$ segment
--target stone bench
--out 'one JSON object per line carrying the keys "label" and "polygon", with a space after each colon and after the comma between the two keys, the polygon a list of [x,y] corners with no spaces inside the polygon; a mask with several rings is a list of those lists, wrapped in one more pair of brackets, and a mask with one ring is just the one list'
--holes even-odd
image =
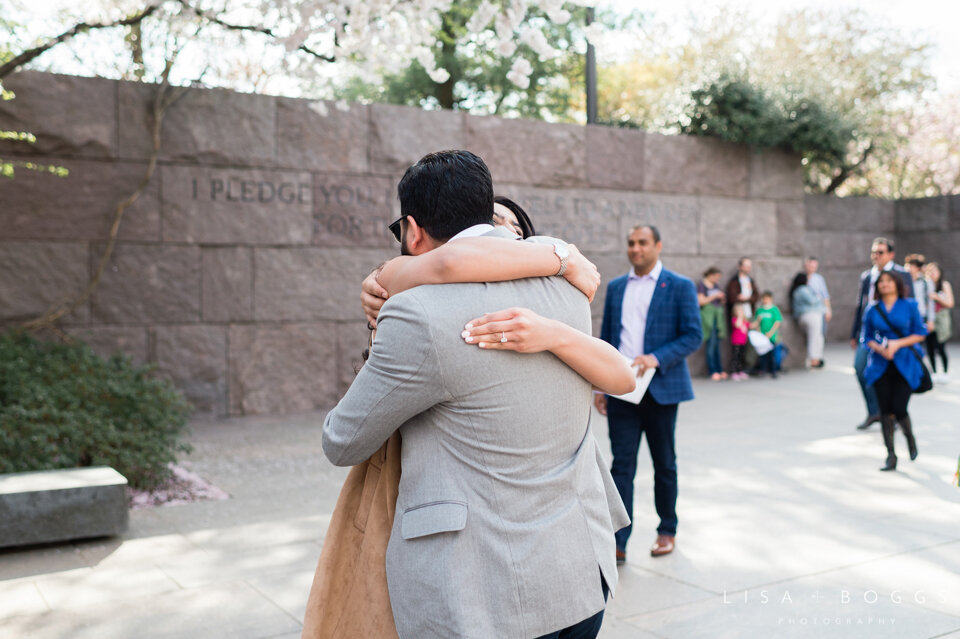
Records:
{"label": "stone bench", "polygon": [[88,468],[0,474],[0,548],[121,534],[126,529],[128,521],[127,497],[126,492],[127,480],[111,467],[92,467]]}

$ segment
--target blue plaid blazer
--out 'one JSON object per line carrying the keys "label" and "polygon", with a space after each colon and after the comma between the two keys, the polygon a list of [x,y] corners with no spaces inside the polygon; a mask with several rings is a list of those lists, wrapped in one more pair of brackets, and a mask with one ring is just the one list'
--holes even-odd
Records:
{"label": "blue plaid blazer", "polygon": [[[698,349],[702,340],[701,320],[695,285],[690,279],[663,268],[658,279],[647,316],[644,338],[644,353],[655,355],[660,363],[647,391],[658,404],[674,404],[694,398],[686,357]],[[623,299],[628,277],[626,273],[608,283],[600,338],[619,349],[622,323]]]}

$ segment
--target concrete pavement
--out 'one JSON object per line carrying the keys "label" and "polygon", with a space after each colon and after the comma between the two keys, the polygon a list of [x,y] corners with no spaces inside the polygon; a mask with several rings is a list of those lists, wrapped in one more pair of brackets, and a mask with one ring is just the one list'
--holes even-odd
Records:
{"label": "concrete pavement", "polygon": [[[678,549],[670,556],[654,559],[646,552],[657,524],[652,504],[652,472],[645,446],[640,451],[634,530],[617,597],[611,601],[601,635],[602,639],[804,637],[960,638],[960,488],[950,485],[960,451],[960,378],[910,402],[921,456],[911,464],[899,433],[900,469],[895,474],[876,471],[885,456],[878,428],[862,433],[853,427],[864,416],[848,347],[834,346],[828,349],[826,369],[736,383],[696,380],[697,401],[681,406],[678,428],[680,485]],[[0,634],[2,638],[56,639],[207,638],[296,639],[324,530],[346,471],[327,464],[319,447],[321,414],[276,418],[246,418],[194,424],[194,451],[184,465],[230,494],[232,499],[132,511],[130,530],[121,538],[0,552]]]}

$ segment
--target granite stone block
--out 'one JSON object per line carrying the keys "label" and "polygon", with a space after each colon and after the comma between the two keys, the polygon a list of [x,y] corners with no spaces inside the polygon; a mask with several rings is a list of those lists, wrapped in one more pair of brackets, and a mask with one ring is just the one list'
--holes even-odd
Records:
{"label": "granite stone block", "polygon": [[750,153],[749,178],[749,198],[788,200],[802,200],[804,196],[804,179],[800,155],[777,150],[755,150]]}
{"label": "granite stone block", "polygon": [[862,270],[870,267],[870,250],[872,242],[876,235],[869,232],[813,231],[808,230],[806,234],[806,253],[818,257],[822,267],[858,267]]}
{"label": "granite stone block", "polygon": [[[91,297],[91,316],[95,323],[118,324],[148,324],[170,322],[197,322],[200,318],[200,248],[196,246],[169,246],[128,244],[118,243],[104,272],[100,284]],[[99,256],[104,247],[95,243],[92,253]]]}
{"label": "granite stone block", "polygon": [[620,231],[620,246],[626,251],[626,239],[633,227],[642,224],[651,224],[659,229],[664,252],[670,255],[696,255],[703,249],[699,237],[701,210],[699,198],[687,196],[675,196],[642,193],[630,194],[626,198],[630,205],[623,209]]}
{"label": "granite stone block", "polygon": [[778,201],[776,205],[777,223],[777,239],[776,254],[782,256],[803,256],[806,252],[806,218],[805,209],[802,201]]}
{"label": "granite stone block", "polygon": [[145,365],[150,359],[148,345],[148,327],[100,326],[93,327],[78,327],[66,331],[72,336],[86,343],[101,357],[108,358],[117,353],[128,355],[135,365]]}
{"label": "granite stone block", "polygon": [[196,326],[159,326],[152,329],[155,343],[156,361],[159,373],[169,379],[184,395],[198,413],[218,416],[227,414],[227,382],[228,378],[227,355],[227,326]]}
{"label": "granite stone block", "polygon": [[201,251],[202,283],[202,317],[205,322],[225,322],[249,320],[253,318],[253,249],[248,247],[203,247]]}
{"label": "granite stone block", "polygon": [[359,301],[361,281],[381,263],[397,254],[396,250],[293,248],[283,249],[259,248],[255,250],[254,317],[256,321],[284,321],[325,320],[358,321],[364,318]]}
{"label": "granite stone block", "polygon": [[[7,320],[24,320],[31,319],[69,300],[77,299],[89,282],[88,266],[89,252],[86,243],[46,242],[17,242],[0,242],[0,318]],[[89,306],[86,302],[66,318],[69,323],[85,322],[89,316]]]}
{"label": "granite stone block", "polygon": [[17,98],[9,101],[0,100],[0,130],[26,131],[36,135],[36,144],[0,140],[0,154],[21,154],[64,155],[78,157],[112,157],[116,155],[117,135],[116,110],[117,82],[101,78],[87,78],[30,71],[21,71],[4,79],[4,88],[15,93]]}
{"label": "granite stone block", "polygon": [[946,196],[948,203],[949,227],[952,230],[960,230],[960,194],[956,195]]}
{"label": "granite stone block", "polygon": [[312,243],[319,246],[342,247],[378,247],[398,250],[398,244],[388,229],[388,224],[399,217],[399,204],[397,200],[396,179],[368,176],[342,176],[326,174],[315,174],[313,181],[313,230]]}
{"label": "granite stone block", "polygon": [[569,187],[586,185],[586,132],[583,126],[484,116],[467,116],[465,120],[466,148],[480,156],[490,169],[495,185],[506,181],[519,184]]}
{"label": "granite stone block", "polygon": [[938,231],[946,231],[949,227],[949,200],[944,197],[899,200],[894,203],[897,232]]}
{"label": "granite stone block", "polygon": [[[831,303],[833,307],[848,306],[852,308],[856,306],[859,293],[859,277],[865,269],[856,267],[836,267],[828,268],[821,265],[820,272],[824,278],[831,296]],[[848,323],[845,330],[849,331],[850,327]]]}
{"label": "granite stone block", "polygon": [[649,133],[645,136],[644,151],[644,177],[643,190],[658,193],[721,195],[745,198],[748,194],[750,155],[748,147],[706,138],[684,135],[671,136]]}
{"label": "granite stone block", "polygon": [[[275,159],[277,111],[276,98],[270,96],[240,93],[218,89],[190,89],[186,90],[174,104],[167,109],[162,128],[160,158],[181,161],[249,166],[273,165]],[[158,85],[122,81],[119,85],[118,99],[120,155],[126,158],[147,158],[152,152],[151,131],[153,119],[152,106]]]}
{"label": "granite stone block", "polygon": [[511,184],[503,184],[497,187],[497,192],[514,200],[528,213],[538,234],[558,238],[577,245],[580,251],[598,253],[615,251],[621,243],[619,236],[619,220],[622,208],[628,207],[628,200],[618,192],[581,189],[550,189]]}
{"label": "granite stone block", "polygon": [[233,415],[275,414],[293,413],[332,407],[337,402],[340,377],[337,370],[337,325],[333,322],[317,323],[296,323],[276,325],[233,325],[229,331],[230,367],[229,377],[230,411]]}
{"label": "granite stone block", "polygon": [[312,178],[309,173],[299,172],[169,166],[162,168],[163,192],[163,237],[164,241],[213,244],[275,244],[306,245],[311,241],[313,197]]}
{"label": "granite stone block", "polygon": [[127,527],[128,519],[126,490],[127,480],[114,469],[105,466],[76,469],[0,474],[0,548],[122,534]]}
{"label": "granite stone block", "polygon": [[643,186],[644,150],[645,131],[615,128],[613,127],[588,125],[586,129],[586,158],[588,182],[592,187],[637,190]]}
{"label": "granite stone block", "polygon": [[418,108],[390,105],[374,104],[370,106],[370,169],[373,174],[391,176],[402,173],[411,165],[428,153],[449,149],[464,149],[466,144],[463,126],[463,113],[451,111],[428,111]]}
{"label": "granite stone block", "polygon": [[875,236],[893,234],[895,230],[894,202],[864,197],[854,197],[840,198],[828,195],[805,195],[804,202],[807,218],[805,227],[809,230],[856,231],[871,233]]}
{"label": "granite stone block", "polygon": [[297,99],[277,98],[277,163],[282,166],[304,170],[327,172],[365,172],[369,169],[368,150],[370,122],[369,107],[357,103],[343,104],[326,101],[316,101]]}
{"label": "granite stone block", "polygon": [[777,211],[775,202],[726,198],[701,197],[700,202],[700,250],[704,253],[723,255],[748,256],[772,256],[777,251]]}
{"label": "granite stone block", "polygon": [[[15,180],[0,179],[0,227],[4,239],[25,239],[106,240],[115,217],[117,205],[131,195],[144,177],[146,165],[139,163],[119,163],[107,161],[62,160],[56,159],[55,163],[69,170],[66,177],[58,177],[46,172],[17,170]],[[122,240],[143,241],[159,241],[160,235],[159,175],[155,175],[135,202],[124,211],[117,236]],[[25,158],[46,164],[51,159],[31,157]]]}

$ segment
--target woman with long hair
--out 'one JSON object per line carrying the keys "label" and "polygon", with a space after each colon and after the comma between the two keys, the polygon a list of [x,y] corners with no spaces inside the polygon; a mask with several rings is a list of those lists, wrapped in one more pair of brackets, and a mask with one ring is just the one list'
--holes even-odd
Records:
{"label": "woman with long hair", "polygon": [[[952,335],[952,328],[951,313],[955,303],[951,284],[943,278],[941,270],[938,264],[930,261],[924,268],[924,273],[932,281],[934,290],[930,292],[930,297],[934,303],[934,330],[928,334],[926,344],[928,355],[935,381],[941,383],[949,382],[946,345]],[[940,354],[943,371],[942,375],[938,375],[935,357]]]}
{"label": "woman with long hair", "polygon": [[927,330],[918,310],[916,300],[905,297],[905,286],[901,278],[889,271],[882,271],[878,277],[874,289],[876,301],[868,308],[863,320],[863,341],[870,350],[864,375],[868,386],[875,388],[880,409],[882,432],[887,454],[885,465],[879,470],[889,471],[896,470],[897,458],[894,448],[894,435],[895,423],[899,423],[907,442],[911,460],[916,459],[918,452],[911,419],[907,411],[907,406],[913,390],[919,387],[923,375],[922,354],[914,347],[925,340]]}

